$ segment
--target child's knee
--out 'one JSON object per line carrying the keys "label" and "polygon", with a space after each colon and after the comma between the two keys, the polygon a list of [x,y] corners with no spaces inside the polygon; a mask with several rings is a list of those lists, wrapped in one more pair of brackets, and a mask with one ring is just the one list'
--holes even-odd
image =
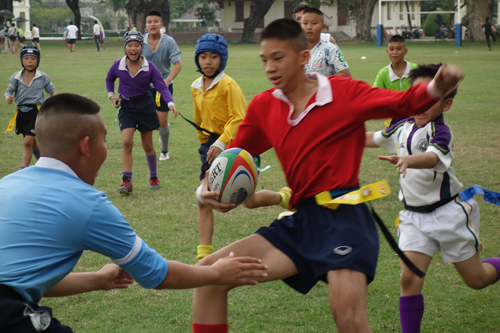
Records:
{"label": "child's knee", "polygon": [[33,136],[26,136],[23,143],[24,149],[29,149],[33,150],[34,149],[35,139]]}
{"label": "child's knee", "polygon": [[123,142],[122,146],[124,150],[131,151],[133,147],[133,139],[124,139]]}
{"label": "child's knee", "polygon": [[417,285],[419,281],[416,279],[421,279],[412,272],[408,270],[403,270],[400,278],[401,286],[402,290],[407,290]]}

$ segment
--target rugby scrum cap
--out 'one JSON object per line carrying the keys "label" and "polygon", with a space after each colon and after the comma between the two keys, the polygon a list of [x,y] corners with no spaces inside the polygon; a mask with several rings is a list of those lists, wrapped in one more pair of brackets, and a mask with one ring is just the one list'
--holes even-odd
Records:
{"label": "rugby scrum cap", "polygon": [[24,57],[30,55],[37,57],[37,59],[38,59],[36,68],[38,68],[38,67],[40,63],[40,52],[36,47],[32,46],[24,46],[21,51],[20,53],[20,57],[21,63],[24,69],[23,61],[22,63],[23,56]]}
{"label": "rugby scrum cap", "polygon": [[220,65],[214,76],[220,73],[225,69],[228,57],[228,48],[227,44],[225,40],[222,36],[215,34],[205,34],[197,40],[197,43],[195,51],[195,62],[199,72],[202,72],[198,62],[198,57],[199,53],[204,52],[213,52],[219,55],[221,59]]}
{"label": "rugby scrum cap", "polygon": [[143,36],[140,32],[136,31],[128,31],[130,32],[126,32],[123,38],[123,43],[125,54],[126,56],[126,54],[125,48],[128,42],[134,41],[139,42],[141,46],[141,52],[142,54],[143,42]]}

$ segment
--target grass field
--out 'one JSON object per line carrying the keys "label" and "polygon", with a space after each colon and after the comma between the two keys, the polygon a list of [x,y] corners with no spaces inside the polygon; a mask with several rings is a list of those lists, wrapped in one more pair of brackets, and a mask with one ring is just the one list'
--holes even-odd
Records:
{"label": "grass field", "polygon": [[[117,189],[121,182],[121,135],[114,125],[116,112],[107,98],[104,79],[113,61],[123,56],[122,42],[107,39],[106,51],[97,53],[93,41],[77,43],[76,53],[70,53],[61,42],[44,42],[40,69],[49,75],[58,93],[69,92],[83,95],[99,103],[107,128],[108,157],[100,171],[95,187],[105,192],[125,216],[141,238],[165,257],[187,263],[194,263],[197,241],[197,205],[194,193],[198,183],[199,166],[198,143],[194,128],[183,120],[171,118],[170,160],[159,164],[159,177],[162,187],[159,191],[148,191],[148,170],[138,135],[134,147],[134,194],[127,197],[120,196]],[[466,43],[459,49],[451,42],[409,43],[408,60],[419,64],[441,62],[458,64],[464,68],[466,75],[451,110],[445,113],[445,119],[454,132],[455,172],[466,188],[476,183],[499,193],[500,132],[499,127],[500,83],[498,79],[500,67],[497,45],[490,53],[484,43]],[[54,307],[55,316],[78,332],[190,332],[192,291],[166,291],[146,290],[135,284],[127,290],[90,293],[58,299],[43,299],[41,304]],[[306,296],[297,293],[280,281],[252,287],[243,287],[231,292],[229,298],[230,332],[337,332],[329,310],[327,285],[320,283]],[[426,306],[422,332],[499,332],[500,284],[478,291],[467,288],[452,265],[442,263],[438,254],[431,264],[423,291]],[[374,332],[400,332],[398,308],[399,284],[399,266],[397,258],[382,235],[376,280],[369,287],[368,309],[370,322]],[[226,73],[239,83],[248,103],[257,93],[272,87],[260,67],[259,45],[230,44],[229,60]],[[254,210],[239,208],[227,214],[216,213],[214,247],[219,248],[253,233],[258,227],[269,224],[282,210],[273,207]],[[365,150],[360,176],[361,183],[366,184],[388,177],[394,193],[373,204],[395,236],[394,219],[401,207],[396,195],[399,186],[396,171],[392,165],[378,161],[376,157],[387,153],[379,149]],[[345,43],[340,46],[355,78],[372,83],[379,69],[390,62],[383,48],[377,48],[374,43]],[[179,111],[192,120],[192,104],[190,85],[198,76],[193,60],[195,43],[181,44],[183,68],[174,85],[174,98]],[[481,257],[498,256],[500,247],[500,209],[477,198],[481,212],[481,239],[486,248]],[[0,177],[19,170],[22,152],[22,137],[1,131],[0,138]],[[271,169],[261,174],[258,187],[275,190],[285,185],[285,179],[274,152],[268,151],[262,155],[262,166],[270,165]],[[10,75],[21,69],[19,57],[1,53],[0,58],[0,82],[6,89]],[[97,253],[84,253],[75,271],[92,271],[111,261]],[[6,128],[15,108],[3,101],[0,105],[0,127]],[[383,129],[382,121],[372,121],[366,124],[369,130]],[[154,132],[154,141],[158,141],[158,133]]]}

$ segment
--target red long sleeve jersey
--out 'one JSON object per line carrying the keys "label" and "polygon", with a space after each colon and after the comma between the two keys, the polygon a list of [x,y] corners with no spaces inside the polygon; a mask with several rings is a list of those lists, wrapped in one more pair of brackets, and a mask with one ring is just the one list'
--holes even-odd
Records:
{"label": "red long sleeve jersey", "polygon": [[237,135],[230,146],[246,149],[252,156],[257,156],[274,147],[283,169],[288,183],[294,193],[289,203],[292,208],[303,199],[327,190],[359,187],[358,175],[365,142],[365,129],[364,122],[371,119],[382,119],[392,117],[402,118],[425,112],[437,101],[429,97],[426,84],[417,85],[404,92],[375,88],[363,82],[348,78],[332,76],[328,78],[315,74],[318,81],[318,91],[311,99],[305,109],[297,119],[291,120],[293,107],[281,90],[272,89],[262,92],[251,101],[245,118],[239,127]]}

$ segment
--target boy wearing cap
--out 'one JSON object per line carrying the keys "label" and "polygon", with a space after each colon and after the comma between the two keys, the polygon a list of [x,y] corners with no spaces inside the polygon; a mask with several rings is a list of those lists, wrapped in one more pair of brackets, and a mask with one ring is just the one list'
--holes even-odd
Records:
{"label": "boy wearing cap", "polygon": [[40,63],[40,53],[38,49],[33,46],[24,46],[20,53],[21,62],[23,69],[13,74],[10,78],[8,87],[4,95],[6,101],[10,104],[15,101],[17,109],[15,114],[11,120],[6,131],[11,131],[14,127],[15,121],[16,135],[23,134],[24,140],[24,151],[22,156],[21,169],[30,166],[32,153],[38,160],[40,156],[35,135],[35,123],[37,116],[39,106],[44,102],[44,89],[51,96],[55,95],[55,88],[46,73],[42,72],[37,69]]}
{"label": "boy wearing cap", "polygon": [[[149,189],[159,189],[160,185],[157,176],[157,160],[156,153],[153,147],[152,132],[160,126],[154,101],[150,94],[150,88],[151,82],[161,94],[172,111],[177,115],[176,109],[170,91],[163,80],[159,71],[153,63],[146,60],[142,54],[143,38],[142,34],[136,31],[126,32],[123,38],[125,53],[124,57],[115,61],[111,67],[106,78],[106,86],[110,100],[117,109],[121,107],[118,117],[120,129],[122,133],[123,143],[122,152],[123,182],[117,191],[123,194],[128,194],[132,192],[132,166],[133,158],[132,154],[133,138],[136,128],[141,134],[142,146],[145,152],[150,174]],[[120,97],[115,97],[114,90],[114,83],[117,78],[121,81],[118,90]]]}

